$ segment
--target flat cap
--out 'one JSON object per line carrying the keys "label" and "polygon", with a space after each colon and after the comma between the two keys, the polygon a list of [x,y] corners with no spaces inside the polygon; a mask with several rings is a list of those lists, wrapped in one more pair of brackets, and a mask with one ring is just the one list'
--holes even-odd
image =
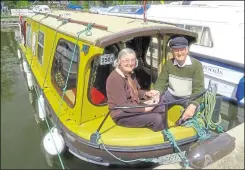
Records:
{"label": "flat cap", "polygon": [[182,37],[177,37],[173,38],[172,40],[170,40],[169,44],[170,48],[184,48],[188,46],[188,42],[186,38]]}

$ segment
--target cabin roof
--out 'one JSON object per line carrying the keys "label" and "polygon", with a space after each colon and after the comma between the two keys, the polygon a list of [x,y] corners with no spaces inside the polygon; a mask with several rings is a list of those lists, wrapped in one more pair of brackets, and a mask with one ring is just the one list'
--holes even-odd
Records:
{"label": "cabin roof", "polygon": [[139,36],[150,35],[158,32],[162,32],[165,28],[166,29],[171,32],[187,34],[190,36],[196,37],[195,33],[163,24],[151,22],[144,23],[142,19],[137,19],[114,16],[110,16],[73,11],[56,10],[51,12],[47,15],[42,13],[38,13],[28,16],[28,17],[49,27],[55,30],[58,28],[58,31],[73,37],[77,38],[77,33],[85,29],[87,25],[84,25],[72,22],[69,22],[61,26],[62,22],[58,17],[62,14],[62,17],[67,19],[70,18],[73,20],[88,23],[93,23],[99,26],[106,27],[108,28],[106,29],[95,27],[91,29],[92,36],[88,36],[83,33],[79,36],[79,39],[84,40],[88,43],[93,44],[100,47],[104,47],[108,45],[117,39],[123,37],[126,39],[133,36]]}

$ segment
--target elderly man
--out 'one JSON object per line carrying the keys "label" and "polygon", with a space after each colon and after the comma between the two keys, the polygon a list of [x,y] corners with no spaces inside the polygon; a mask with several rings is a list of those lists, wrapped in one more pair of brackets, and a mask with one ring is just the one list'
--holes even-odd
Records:
{"label": "elderly man", "polygon": [[[185,97],[191,95],[196,95],[200,93],[204,90],[204,75],[202,65],[197,59],[191,58],[188,54],[188,41],[183,37],[177,37],[172,39],[169,43],[173,56],[173,59],[167,60],[163,67],[162,71],[159,76],[153,88],[151,91],[151,95],[154,96],[161,93],[161,102],[171,102]],[[198,97],[192,101],[186,101],[181,103],[186,109],[182,116],[183,120],[193,117],[194,113],[195,113],[196,109],[202,101],[202,97]],[[165,107],[163,106],[158,108],[164,109]]]}

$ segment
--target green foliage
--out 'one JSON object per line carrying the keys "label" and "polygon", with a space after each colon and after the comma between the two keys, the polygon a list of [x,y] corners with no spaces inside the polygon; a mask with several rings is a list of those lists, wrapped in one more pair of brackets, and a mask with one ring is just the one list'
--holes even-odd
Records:
{"label": "green foliage", "polygon": [[88,9],[89,7],[89,2],[87,1],[83,1],[83,5],[82,3],[83,9]]}
{"label": "green foliage", "polygon": [[81,2],[77,0],[71,0],[71,4],[77,5],[81,5]]}
{"label": "green foliage", "polygon": [[16,8],[28,8],[30,5],[31,4],[27,1],[17,1],[16,6]]}
{"label": "green foliage", "polygon": [[16,5],[17,4],[13,3],[17,1],[4,1],[4,5],[7,6],[8,6],[9,9],[14,9]]}
{"label": "green foliage", "polygon": [[19,1],[21,0],[17,1],[13,0],[12,1],[8,0],[10,1],[4,1],[4,5],[7,6],[8,6],[9,9],[25,8],[29,8],[27,7],[31,6],[31,2],[30,2],[27,0],[23,0]]}

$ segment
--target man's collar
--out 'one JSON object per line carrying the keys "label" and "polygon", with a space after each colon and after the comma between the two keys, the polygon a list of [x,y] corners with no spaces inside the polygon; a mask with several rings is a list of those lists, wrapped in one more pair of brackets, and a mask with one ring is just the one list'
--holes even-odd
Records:
{"label": "man's collar", "polygon": [[192,65],[191,59],[190,58],[188,54],[185,61],[185,62],[182,66],[178,64],[177,60],[175,58],[174,61],[173,65],[178,65],[179,67],[183,67],[187,65]]}

